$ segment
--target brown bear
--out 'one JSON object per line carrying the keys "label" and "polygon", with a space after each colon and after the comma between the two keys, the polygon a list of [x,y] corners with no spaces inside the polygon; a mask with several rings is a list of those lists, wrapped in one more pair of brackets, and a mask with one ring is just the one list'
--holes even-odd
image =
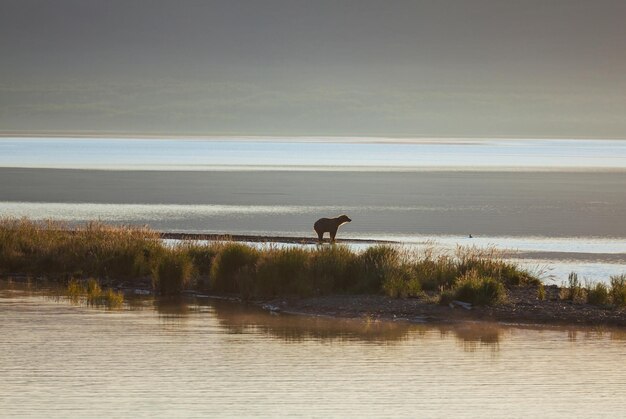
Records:
{"label": "brown bear", "polygon": [[335,218],[322,218],[318,220],[314,223],[314,229],[318,235],[319,243],[323,242],[323,236],[325,232],[329,232],[330,236],[331,242],[335,242],[335,237],[338,229],[340,225],[353,221],[346,215],[341,215]]}

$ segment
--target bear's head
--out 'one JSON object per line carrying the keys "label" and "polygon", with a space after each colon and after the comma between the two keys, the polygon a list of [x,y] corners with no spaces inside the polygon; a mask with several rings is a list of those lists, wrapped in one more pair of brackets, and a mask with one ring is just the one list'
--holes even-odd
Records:
{"label": "bear's head", "polygon": [[350,222],[352,221],[348,216],[344,214],[344,215],[339,216],[338,219],[341,223],[341,224]]}

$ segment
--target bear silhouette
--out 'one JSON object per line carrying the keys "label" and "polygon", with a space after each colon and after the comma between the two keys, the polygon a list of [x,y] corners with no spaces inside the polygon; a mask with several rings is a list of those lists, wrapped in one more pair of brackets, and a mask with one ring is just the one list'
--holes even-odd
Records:
{"label": "bear silhouette", "polygon": [[340,225],[353,221],[346,215],[341,215],[335,218],[322,218],[318,220],[314,223],[314,229],[318,235],[319,243],[323,242],[323,236],[326,231],[330,234],[331,243],[335,241],[335,237],[338,229]]}

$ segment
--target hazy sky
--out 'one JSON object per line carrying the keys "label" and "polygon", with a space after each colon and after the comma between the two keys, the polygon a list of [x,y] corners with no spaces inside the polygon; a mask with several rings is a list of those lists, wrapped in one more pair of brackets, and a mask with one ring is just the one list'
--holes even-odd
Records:
{"label": "hazy sky", "polygon": [[275,135],[469,136],[556,137],[626,137],[626,0],[569,0],[295,1],[182,1],[0,0],[0,130],[78,130],[171,133]]}

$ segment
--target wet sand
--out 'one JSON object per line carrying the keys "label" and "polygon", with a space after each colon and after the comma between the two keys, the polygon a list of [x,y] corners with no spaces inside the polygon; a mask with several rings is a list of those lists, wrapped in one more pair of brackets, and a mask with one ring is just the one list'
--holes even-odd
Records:
{"label": "wet sand", "polygon": [[[318,239],[313,237],[305,237],[251,235],[203,234],[168,232],[164,232],[160,233],[161,239],[178,240],[205,241],[230,241],[254,243],[273,243],[296,244],[318,244]],[[399,242],[386,240],[354,239],[337,239],[335,244],[400,244]],[[329,243],[329,238],[325,236],[324,243]]]}

